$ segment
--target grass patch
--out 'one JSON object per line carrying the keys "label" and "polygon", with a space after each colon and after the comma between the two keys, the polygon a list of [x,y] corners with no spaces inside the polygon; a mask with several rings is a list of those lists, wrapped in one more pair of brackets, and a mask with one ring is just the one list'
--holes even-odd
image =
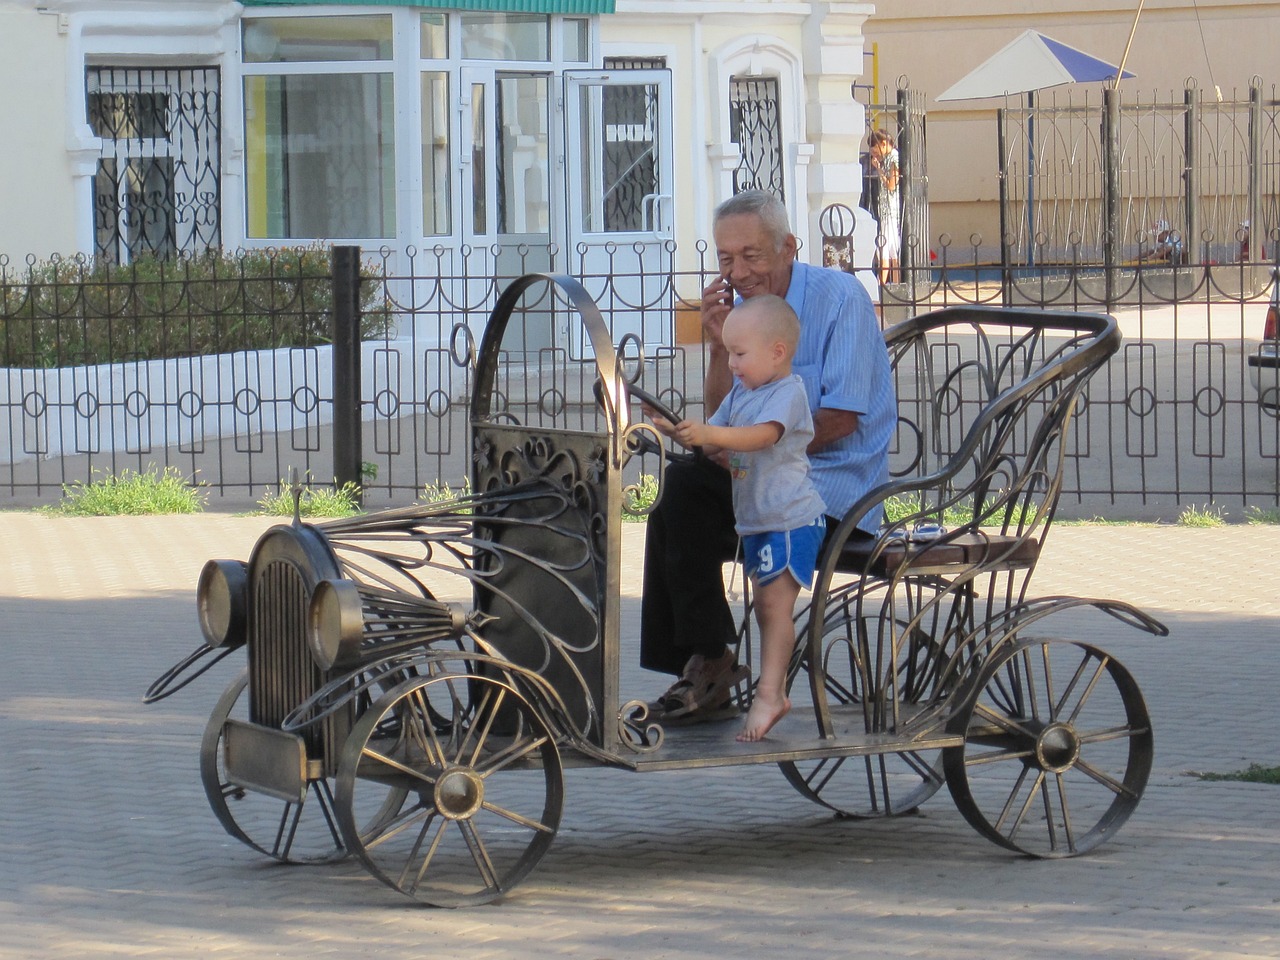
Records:
{"label": "grass patch", "polygon": [[[934,520],[948,529],[969,524],[973,519],[973,509],[958,504],[947,507],[939,517],[936,511],[924,506],[917,500],[894,496],[887,499],[884,504],[884,523],[893,524],[918,514],[924,514],[917,519]],[[996,525],[1004,518],[1006,507],[996,508],[997,500],[991,499],[984,508],[984,520]],[[1034,517],[1037,505],[1033,503],[1022,503],[1015,506],[1022,525],[1029,524]]]}
{"label": "grass patch", "polygon": [[1226,511],[1222,507],[1210,504],[1206,504],[1203,508],[1193,505],[1188,506],[1179,514],[1176,523],[1182,526],[1198,528],[1211,528],[1224,526],[1226,522]]}
{"label": "grass patch", "polygon": [[1244,770],[1228,773],[1198,773],[1192,774],[1202,781],[1233,781],[1280,785],[1280,766],[1265,767],[1255,762]]}
{"label": "grass patch", "polygon": [[41,512],[56,515],[79,516],[153,515],[197,513],[203,510],[206,491],[190,484],[176,468],[167,466],[162,473],[153,468],[141,473],[126,469],[118,475],[105,475],[101,479],[64,485],[62,499],[58,504],[41,508]]}
{"label": "grass patch", "polygon": [[[298,502],[298,512],[301,517],[337,518],[354,516],[363,512],[359,502],[361,491],[357,484],[349,481],[338,488],[302,486]],[[268,488],[258,503],[260,515],[293,517],[294,511],[294,490],[290,483],[282,478],[277,488]]]}
{"label": "grass patch", "polygon": [[447,481],[440,483],[428,484],[423,488],[419,499],[421,503],[428,504],[444,503],[466,497],[471,495],[470,479],[465,477],[456,491]]}
{"label": "grass patch", "polygon": [[1273,525],[1280,524],[1280,508],[1262,508],[1255,506],[1248,506],[1245,511],[1246,523],[1253,525]]}

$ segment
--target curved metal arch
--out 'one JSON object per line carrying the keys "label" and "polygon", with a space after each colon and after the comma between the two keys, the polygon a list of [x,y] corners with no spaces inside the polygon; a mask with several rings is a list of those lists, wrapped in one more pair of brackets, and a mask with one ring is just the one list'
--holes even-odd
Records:
{"label": "curved metal arch", "polygon": [[503,339],[511,316],[525,291],[539,283],[548,283],[559,289],[578,313],[591,344],[601,387],[601,401],[604,405],[611,441],[613,464],[619,466],[624,451],[618,440],[629,428],[629,415],[625,397],[625,378],[617,359],[612,338],[595,301],[577,280],[564,274],[530,273],[522,276],[508,285],[497,301],[486,325],[480,349],[471,408],[472,423],[491,419],[491,404]]}

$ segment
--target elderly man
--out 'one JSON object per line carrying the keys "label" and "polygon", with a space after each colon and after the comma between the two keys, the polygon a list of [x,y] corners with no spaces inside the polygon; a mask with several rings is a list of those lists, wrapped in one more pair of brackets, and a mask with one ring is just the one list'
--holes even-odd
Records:
{"label": "elderly man", "polygon": [[[887,450],[896,422],[896,404],[887,354],[871,300],[862,285],[851,275],[796,262],[797,243],[781,200],[761,191],[740,192],[716,209],[712,228],[721,275],[703,291],[701,319],[710,350],[704,390],[707,413],[716,410],[733,383],[720,331],[734,302],[768,293],[784,297],[801,319],[801,333],[792,368],[804,381],[816,434],[808,448],[813,481],[827,508],[829,534],[860,495],[888,478]],[[718,463],[669,464],[662,499],[647,525],[641,628],[641,666],[679,678],[653,705],[659,719],[689,723],[732,716],[728,701],[733,685],[750,677],[747,667],[738,665],[731,647],[738,629],[725,595],[721,564],[734,556],[737,547],[728,470]],[[881,521],[877,511],[862,519],[859,532],[872,536]]]}

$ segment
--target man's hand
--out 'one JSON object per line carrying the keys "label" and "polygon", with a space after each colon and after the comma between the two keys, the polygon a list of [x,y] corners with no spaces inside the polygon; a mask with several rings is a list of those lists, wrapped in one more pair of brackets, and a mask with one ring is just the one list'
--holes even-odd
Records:
{"label": "man's hand", "polygon": [[733,289],[726,277],[720,275],[703,290],[700,315],[705,337],[714,350],[722,346],[722,334],[724,322],[733,305],[734,297]]}
{"label": "man's hand", "polygon": [[675,438],[675,429],[676,425],[669,420],[648,404],[642,403],[641,406],[642,413],[650,420],[659,433],[668,438]]}

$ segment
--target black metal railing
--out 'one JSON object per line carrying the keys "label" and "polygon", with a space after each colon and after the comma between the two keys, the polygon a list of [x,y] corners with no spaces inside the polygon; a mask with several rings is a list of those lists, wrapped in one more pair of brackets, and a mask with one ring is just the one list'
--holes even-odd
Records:
{"label": "black metal railing", "polygon": [[[330,263],[329,251],[246,253],[200,272],[199,258],[99,273],[87,262],[0,264],[0,488],[11,505],[54,500],[66,484],[169,466],[210,489],[213,506],[250,504],[296,470],[317,485],[359,474],[368,507],[421,500],[429,487],[462,488],[472,456],[466,402],[472,389],[476,343],[496,299],[509,282],[560,252],[434,249],[404,257],[353,252]],[[1091,383],[1077,426],[1061,504],[1062,514],[1172,518],[1182,506],[1214,502],[1238,519],[1251,507],[1274,510],[1280,503],[1280,416],[1258,403],[1247,363],[1261,336],[1276,261],[1186,265],[1140,263],[1117,270],[1109,287],[1098,264],[1004,270],[982,260],[979,237],[968,248],[939,241],[935,264],[881,293],[884,323],[948,304],[1009,304],[1116,314],[1126,337],[1120,353]],[[620,247],[586,273],[585,259],[565,264],[599,305],[629,373],[676,408],[701,417],[704,355],[697,322],[696,299],[716,270],[709,250],[700,243],[679,270],[651,269],[642,251]],[[494,406],[521,422],[554,425],[597,424],[593,368],[567,306],[549,294],[527,300],[495,393]],[[335,356],[344,324],[361,332],[345,339],[353,354]],[[335,328],[334,303],[347,304]],[[912,383],[898,385],[908,403]]]}

